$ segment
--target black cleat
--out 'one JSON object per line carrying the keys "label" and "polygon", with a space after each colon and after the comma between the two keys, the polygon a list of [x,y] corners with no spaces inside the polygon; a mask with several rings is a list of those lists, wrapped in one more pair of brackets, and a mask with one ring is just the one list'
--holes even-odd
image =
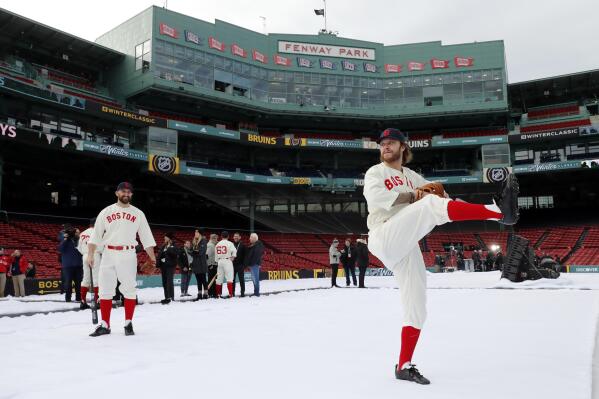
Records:
{"label": "black cleat", "polygon": [[125,335],[128,336],[135,335],[132,325],[132,322],[130,322],[124,327]]}
{"label": "black cleat", "polygon": [[160,301],[161,303],[161,304],[165,305],[170,303],[171,301],[171,299],[167,298],[165,299],[164,299]]}
{"label": "black cleat", "polygon": [[421,374],[413,364],[408,367],[398,371],[398,367],[399,366],[395,365],[395,375],[396,379],[410,381],[415,382],[419,384],[426,385],[430,384],[430,381]]}
{"label": "black cleat", "polygon": [[110,328],[106,327],[105,323],[103,321],[96,329],[94,332],[89,335],[89,336],[93,337],[97,337],[103,335],[107,335],[111,333],[111,332]]}
{"label": "black cleat", "polygon": [[519,185],[517,177],[511,172],[507,177],[503,184],[500,197],[498,202],[498,206],[504,217],[498,222],[507,225],[513,225],[517,223],[519,218],[518,198],[519,192]]}
{"label": "black cleat", "polygon": [[80,310],[82,310],[89,309],[90,307],[87,303],[83,302],[81,302],[80,305]]}

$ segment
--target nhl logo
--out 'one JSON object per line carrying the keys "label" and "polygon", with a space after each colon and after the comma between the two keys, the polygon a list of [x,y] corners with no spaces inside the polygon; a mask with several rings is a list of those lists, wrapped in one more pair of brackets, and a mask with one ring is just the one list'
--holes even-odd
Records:
{"label": "nhl logo", "polygon": [[502,182],[506,180],[509,173],[509,170],[506,168],[491,168],[487,170],[486,175],[488,181],[492,183],[498,183]]}
{"label": "nhl logo", "polygon": [[172,157],[164,156],[155,156],[152,161],[152,165],[154,170],[159,173],[166,174],[173,174],[176,169],[176,159]]}

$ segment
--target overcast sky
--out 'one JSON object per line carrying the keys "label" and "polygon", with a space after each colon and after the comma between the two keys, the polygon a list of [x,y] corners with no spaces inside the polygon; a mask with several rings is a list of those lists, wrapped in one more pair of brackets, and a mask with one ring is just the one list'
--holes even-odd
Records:
{"label": "overcast sky", "polygon": [[[377,0],[359,1],[327,0],[328,28],[339,32],[339,36],[391,44],[401,44],[440,40],[446,44],[503,39],[505,43],[509,81],[515,82],[599,68],[599,0],[410,0]],[[323,7],[323,0],[202,0],[168,0],[168,9],[211,22],[219,19],[263,33],[262,16],[266,18],[266,32],[313,34],[323,27],[323,18],[315,16],[313,9]],[[101,1],[83,0],[78,1],[0,0],[0,7],[86,39],[92,40],[153,4],[163,6],[165,2],[146,0],[105,0]]]}

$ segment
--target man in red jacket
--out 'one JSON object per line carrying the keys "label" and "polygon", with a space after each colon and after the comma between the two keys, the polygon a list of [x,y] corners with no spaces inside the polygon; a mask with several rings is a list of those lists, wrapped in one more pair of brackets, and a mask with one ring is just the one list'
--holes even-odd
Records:
{"label": "man in red jacket", "polygon": [[20,250],[15,250],[11,256],[11,264],[9,272],[9,276],[12,276],[12,280],[14,289],[14,296],[17,297],[19,296],[24,297],[25,295],[25,289],[24,285],[26,270],[27,272],[28,263],[24,256],[23,257]]}
{"label": "man in red jacket", "polygon": [[3,247],[0,247],[0,298],[5,296],[6,274],[9,270],[11,262],[11,256],[5,255]]}

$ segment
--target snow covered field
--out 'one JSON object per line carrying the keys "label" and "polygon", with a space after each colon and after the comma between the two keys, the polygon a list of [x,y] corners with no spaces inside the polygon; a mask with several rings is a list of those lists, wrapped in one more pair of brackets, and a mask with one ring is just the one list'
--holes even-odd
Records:
{"label": "snow covered field", "polygon": [[[96,338],[86,336],[92,331],[89,312],[66,312],[16,317],[0,317],[0,334],[6,366],[1,373],[0,398],[109,397],[191,397],[301,398],[591,398],[591,369],[599,303],[599,275],[571,274],[552,281],[540,281],[517,285],[500,281],[497,273],[451,273],[429,275],[429,317],[413,360],[433,384],[424,386],[394,380],[392,369],[397,360],[401,322],[399,294],[392,277],[367,277],[367,286],[382,289],[320,289],[290,292],[269,296],[177,303],[166,306],[148,303],[162,298],[162,289],[153,288],[140,290],[139,296],[144,305],[137,308],[134,322],[136,336],[125,337],[122,330],[123,309],[113,310],[112,335]],[[61,299],[57,295],[0,301],[0,316],[24,312],[48,311],[72,308],[77,305],[46,301]],[[262,292],[327,287],[329,280],[263,281]]]}

